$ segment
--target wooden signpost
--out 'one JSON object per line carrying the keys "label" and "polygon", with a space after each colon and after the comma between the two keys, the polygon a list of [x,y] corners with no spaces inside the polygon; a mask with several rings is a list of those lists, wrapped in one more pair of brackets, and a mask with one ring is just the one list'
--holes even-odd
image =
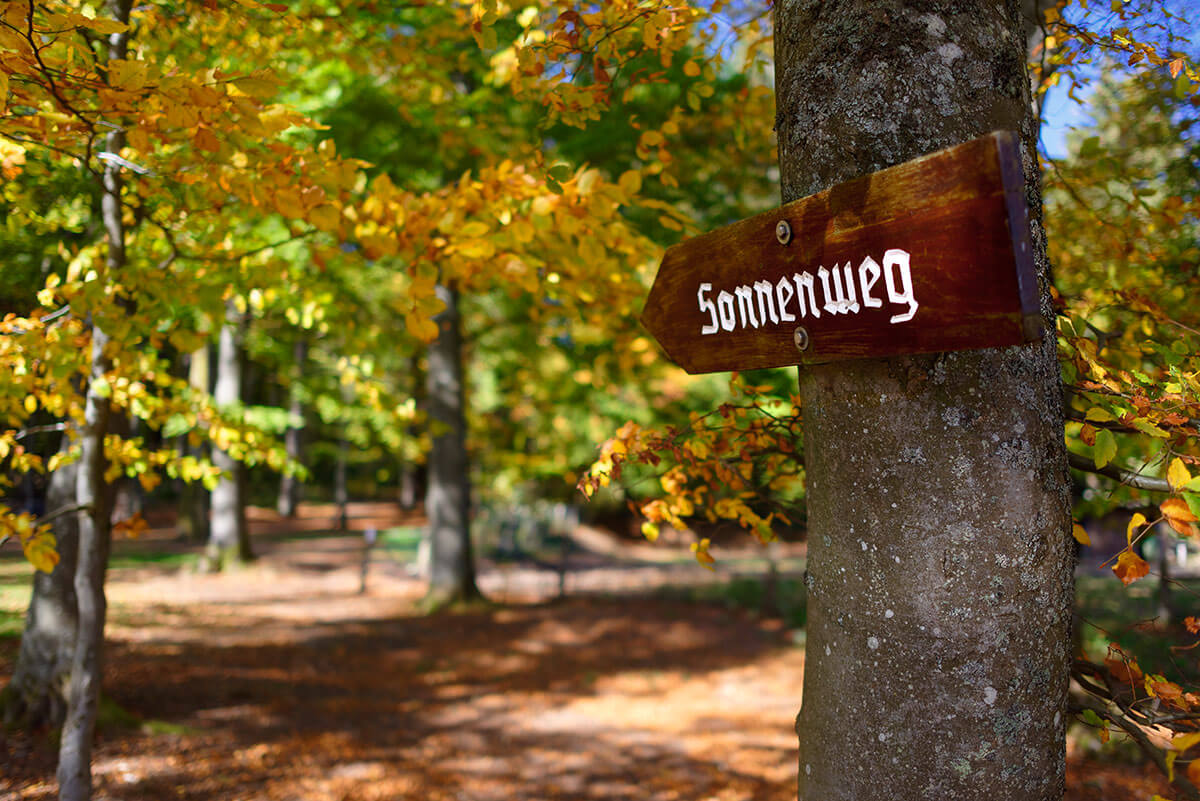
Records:
{"label": "wooden signpost", "polygon": [[691,374],[820,363],[845,359],[1014,345],[1040,338],[1041,327],[1017,134],[998,132],[843,184],[679,244],[667,251],[645,306],[641,321],[673,360]]}

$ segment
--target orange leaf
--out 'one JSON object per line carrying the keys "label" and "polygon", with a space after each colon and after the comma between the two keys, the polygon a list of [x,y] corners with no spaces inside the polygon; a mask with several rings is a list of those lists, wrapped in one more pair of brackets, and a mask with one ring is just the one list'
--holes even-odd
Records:
{"label": "orange leaf", "polygon": [[1183,499],[1177,498],[1169,498],[1160,505],[1160,509],[1163,513],[1169,525],[1178,533],[1183,536],[1194,536],[1198,533],[1196,525],[1197,519]]}
{"label": "orange leaf", "polygon": [[1114,572],[1126,586],[1135,581],[1146,576],[1149,571],[1149,566],[1144,560],[1131,550],[1126,549],[1121,554],[1113,568]]}
{"label": "orange leaf", "polygon": [[193,140],[194,145],[201,150],[215,153],[220,149],[220,145],[219,141],[213,132],[208,127],[200,126],[196,131]]}
{"label": "orange leaf", "polygon": [[1085,424],[1081,427],[1080,434],[1080,438],[1084,443],[1090,447],[1095,445],[1096,440],[1097,428],[1089,424]]}
{"label": "orange leaf", "polygon": [[1087,546],[1091,545],[1090,537],[1084,528],[1079,523],[1074,523],[1072,532],[1074,539],[1083,545]]}
{"label": "orange leaf", "polygon": [[[1143,674],[1135,661],[1126,661],[1126,659],[1109,656],[1104,659],[1105,665],[1115,680],[1124,684],[1133,684],[1141,681]],[[1119,656],[1122,653],[1118,651]]]}

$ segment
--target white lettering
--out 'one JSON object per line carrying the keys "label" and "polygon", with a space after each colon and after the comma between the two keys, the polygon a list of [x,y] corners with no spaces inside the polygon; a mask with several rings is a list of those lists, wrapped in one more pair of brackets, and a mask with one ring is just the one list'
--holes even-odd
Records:
{"label": "white lettering", "polygon": [[760,324],[754,313],[753,292],[749,286],[742,285],[735,288],[735,294],[737,298],[742,328],[746,327],[747,323],[757,329]]}
{"label": "white lettering", "polygon": [[[801,318],[806,317],[810,309],[814,318],[820,318],[820,312],[814,294],[814,279],[811,273],[806,271],[801,274],[793,274],[793,280],[795,284]],[[807,304],[806,302],[805,293],[807,293]]]}
{"label": "white lettering", "polygon": [[721,326],[724,331],[731,331],[735,330],[736,321],[735,314],[735,304],[733,295],[724,290],[719,293],[717,301],[718,305]]}
{"label": "white lettering", "polygon": [[[698,307],[702,317],[701,334],[705,336],[722,331],[777,326],[809,317],[820,318],[822,311],[831,315],[850,315],[885,307],[880,283],[885,284],[893,324],[912,320],[919,306],[915,297],[910,252],[893,247],[885,251],[881,262],[869,255],[863,258],[856,269],[850,260],[827,269],[823,264],[814,271],[797,272],[774,281],[762,279],[715,293],[712,282],[700,283],[696,294]],[[821,297],[818,303],[817,279],[820,283]]]}
{"label": "white lettering", "polygon": [[[883,266],[884,276],[890,301],[896,304],[908,304],[908,311],[891,317],[890,322],[894,324],[911,320],[915,314],[918,304],[914,297],[910,269],[910,254],[902,249],[889,249],[884,253]],[[893,268],[898,268],[901,286],[897,288],[894,278]]]}
{"label": "white lettering", "polygon": [[792,313],[787,311],[786,306],[795,295],[794,291],[786,278],[781,278],[777,283],[776,288],[780,320],[784,322],[791,322],[797,319]]}
{"label": "white lettering", "polygon": [[765,326],[768,315],[772,323],[778,324],[780,320],[775,308],[774,287],[769,281],[761,280],[754,284],[758,307],[758,316]]}
{"label": "white lettering", "polygon": [[718,316],[716,307],[712,300],[706,299],[705,294],[712,290],[712,283],[701,283],[697,293],[699,308],[700,312],[707,312],[711,317],[711,323],[704,325],[701,330],[702,335],[716,334],[718,330]]}
{"label": "white lettering", "polygon": [[871,295],[871,290],[881,277],[880,265],[868,255],[860,265],[858,269],[859,282],[861,287],[863,306],[870,308],[877,308],[882,307],[883,303],[881,299],[876,298]]}
{"label": "white lettering", "polygon": [[[845,266],[840,268],[836,263],[832,270],[827,270],[823,265],[819,268],[818,273],[826,300],[824,307],[826,311],[835,315],[839,313],[849,314],[858,312],[860,308],[857,302],[854,282],[851,273],[851,266],[848,261]],[[832,274],[833,283],[832,290],[829,279]],[[846,279],[843,285],[843,272]]]}

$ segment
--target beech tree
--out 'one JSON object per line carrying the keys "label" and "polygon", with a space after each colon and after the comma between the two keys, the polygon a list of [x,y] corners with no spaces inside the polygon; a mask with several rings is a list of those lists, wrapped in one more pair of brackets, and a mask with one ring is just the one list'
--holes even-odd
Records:
{"label": "beech tree", "polygon": [[[1064,782],[1073,567],[1062,404],[1040,210],[1040,182],[1019,5],[999,0],[934,11],[903,2],[843,4],[837,10],[780,4],[776,17],[777,93],[781,175],[784,201],[1000,128],[1020,131],[1046,334],[1033,346],[826,365],[801,369],[809,541],[809,620],[804,699],[800,717],[800,798],[862,798],[883,783],[903,797],[995,798],[998,786],[1023,799],[1061,798]],[[846,719],[872,721],[868,726],[846,726]]]}

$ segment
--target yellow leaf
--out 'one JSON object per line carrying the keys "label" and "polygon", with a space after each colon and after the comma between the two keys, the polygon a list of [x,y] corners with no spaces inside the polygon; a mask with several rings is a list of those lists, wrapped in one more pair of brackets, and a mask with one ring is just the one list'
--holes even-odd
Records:
{"label": "yellow leaf", "polygon": [[635,195],[640,191],[642,184],[642,178],[640,172],[634,170],[630,170],[623,173],[619,179],[618,184],[622,191],[628,196]]}
{"label": "yellow leaf", "polygon": [[23,407],[27,413],[32,414],[37,410],[37,398],[33,395],[26,395],[23,402]]}
{"label": "yellow leaf", "polygon": [[108,35],[116,33],[122,33],[128,30],[128,26],[118,20],[103,18],[99,18],[89,19],[85,17],[79,20],[82,25],[103,35]]}
{"label": "yellow leaf", "polygon": [[146,85],[148,71],[146,62],[126,59],[116,59],[108,62],[109,78],[109,84],[116,88],[131,92],[135,92],[141,89]]}
{"label": "yellow leaf", "polygon": [[1089,421],[1102,422],[1109,422],[1115,419],[1111,413],[1100,407],[1092,407],[1086,412],[1085,419]]}
{"label": "yellow leaf", "polygon": [[1168,484],[1173,492],[1179,492],[1182,487],[1191,481],[1191,475],[1187,468],[1181,459],[1177,457],[1171,463],[1168,469],[1167,476]]}
{"label": "yellow leaf", "polygon": [[4,71],[0,71],[0,115],[4,115],[6,108],[8,91],[9,87],[9,77],[8,73]]}
{"label": "yellow leaf", "polygon": [[1141,513],[1135,513],[1132,517],[1127,527],[1127,543],[1132,544],[1135,533],[1135,531],[1147,522],[1146,517]]}
{"label": "yellow leaf", "polygon": [[456,252],[463,257],[470,259],[484,259],[489,258],[494,255],[495,249],[490,240],[481,239],[464,243],[456,247]]}
{"label": "yellow leaf", "polygon": [[1121,554],[1113,568],[1114,572],[1124,585],[1128,585],[1146,576],[1149,572],[1149,566],[1145,561],[1131,550],[1126,549]]}
{"label": "yellow leaf", "polygon": [[469,239],[483,237],[490,231],[489,227],[486,223],[479,221],[472,221],[462,226],[457,233],[464,239]]}
{"label": "yellow leaf", "polygon": [[1091,545],[1090,537],[1084,528],[1079,523],[1074,523],[1072,532],[1074,539],[1083,545],[1087,546]]}
{"label": "yellow leaf", "polygon": [[433,321],[425,317],[414,315],[408,315],[406,318],[406,325],[411,334],[419,340],[426,343],[431,342],[438,337],[438,327]]}
{"label": "yellow leaf", "polygon": [[658,525],[648,521],[642,524],[641,530],[646,539],[650,541],[656,541],[660,533],[660,529]]}
{"label": "yellow leaf", "polygon": [[694,61],[689,60],[684,66],[684,73],[689,77],[695,77],[700,75],[701,70],[698,64]]}
{"label": "yellow leaf", "polygon": [[36,569],[46,573],[51,573],[60,560],[56,548],[56,540],[54,535],[45,531],[41,531],[22,541],[22,545],[26,558]]}
{"label": "yellow leaf", "polygon": [[321,231],[330,232],[336,231],[340,222],[341,216],[339,209],[335,206],[331,204],[326,203],[314,207],[308,213],[308,218],[309,222]]}

